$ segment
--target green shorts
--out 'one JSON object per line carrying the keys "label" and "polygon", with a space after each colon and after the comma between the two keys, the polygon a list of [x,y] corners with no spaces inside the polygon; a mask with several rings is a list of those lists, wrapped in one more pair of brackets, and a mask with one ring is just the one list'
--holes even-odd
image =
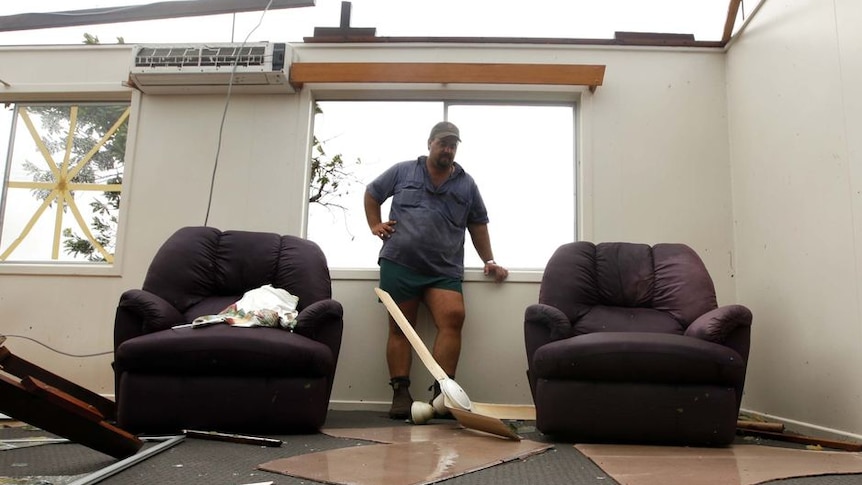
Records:
{"label": "green shorts", "polygon": [[397,303],[421,297],[427,288],[437,288],[451,290],[462,293],[462,279],[443,276],[431,276],[422,274],[404,266],[385,259],[380,259],[380,288],[388,292]]}

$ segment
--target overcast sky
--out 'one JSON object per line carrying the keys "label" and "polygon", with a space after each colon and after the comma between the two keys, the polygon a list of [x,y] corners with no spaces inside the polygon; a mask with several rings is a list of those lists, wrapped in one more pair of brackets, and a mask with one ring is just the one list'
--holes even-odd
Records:
{"label": "overcast sky", "polygon": [[[615,31],[694,33],[697,40],[716,40],[721,38],[729,0],[534,0],[523,2],[488,0],[353,0],[351,27],[376,27],[378,36],[554,37],[567,38],[612,38]],[[85,33],[97,36],[102,44],[114,43],[121,36],[127,44],[151,43],[240,42],[244,41],[301,42],[304,37],[312,36],[315,27],[335,27],[340,23],[342,0],[316,0],[315,6],[238,14],[86,26],[14,32],[0,32],[0,45],[55,44],[81,44]],[[0,16],[31,12],[48,12],[145,4],[147,0],[40,0],[21,1],[0,0]],[[366,164],[377,173],[386,165],[417,155],[425,148],[420,139],[414,146],[399,147],[399,154],[386,154],[379,168],[371,164],[371,155],[362,154]],[[479,153],[471,155],[469,146],[464,146],[463,153],[471,170],[481,177],[481,161],[498,161],[505,156],[491,154],[492,143],[483,145]],[[505,207],[506,196],[497,201],[487,186],[487,198],[499,215],[516,210]],[[365,235],[366,230],[360,207],[354,211],[358,219],[349,231],[353,235]],[[331,149],[358,156],[356,146],[340,147],[333,140]],[[498,243],[497,252],[499,258],[506,257],[507,249]],[[368,249],[368,263],[373,265],[376,248]],[[515,247],[507,261],[532,266],[534,262],[514,262]],[[0,118],[0,133],[8,133],[8,126]],[[413,130],[423,136],[429,127],[423,126]],[[442,112],[429,117],[425,124],[430,125]],[[310,228],[309,236],[318,235],[319,229]],[[571,153],[551,156],[571,159]],[[332,223],[327,224],[342,229],[346,224]],[[506,230],[498,225],[494,229],[499,234]],[[468,259],[476,259],[471,251],[467,251]],[[561,239],[572,238],[571,234],[562,234]],[[480,138],[477,128],[473,140]],[[573,229],[560,228],[566,233]]]}
{"label": "overcast sky", "polygon": [[[612,38],[614,31],[693,33],[697,40],[718,40],[722,33],[729,0],[532,0],[524,2],[489,0],[353,0],[351,27],[376,27],[378,36],[458,36]],[[122,36],[126,43],[183,42],[241,42],[261,19],[260,11],[235,15],[222,15],[202,17],[14,32],[0,32],[0,45],[41,44],[76,44],[82,42],[84,32],[99,36],[101,43],[112,43]],[[314,27],[335,27],[340,23],[341,0],[316,0],[315,6],[268,11],[259,28],[250,36],[249,41],[298,42],[313,34]],[[0,16],[31,12],[48,12],[154,3],[143,0],[42,0],[19,1],[3,0],[0,4]]]}

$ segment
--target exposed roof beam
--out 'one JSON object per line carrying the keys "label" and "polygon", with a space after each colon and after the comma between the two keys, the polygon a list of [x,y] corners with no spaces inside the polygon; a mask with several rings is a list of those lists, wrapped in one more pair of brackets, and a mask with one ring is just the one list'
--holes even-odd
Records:
{"label": "exposed roof beam", "polygon": [[[270,0],[186,0],[183,1],[159,2],[148,4],[40,13],[30,13],[0,16],[0,32],[29,30],[87,25],[149,20],[234,13],[263,10]],[[268,10],[314,6],[315,0],[273,0]]]}
{"label": "exposed roof beam", "polygon": [[741,0],[730,0],[728,10],[727,16],[724,28],[723,35],[721,40],[722,44],[726,44],[730,39],[732,35],[735,22],[741,2]]}

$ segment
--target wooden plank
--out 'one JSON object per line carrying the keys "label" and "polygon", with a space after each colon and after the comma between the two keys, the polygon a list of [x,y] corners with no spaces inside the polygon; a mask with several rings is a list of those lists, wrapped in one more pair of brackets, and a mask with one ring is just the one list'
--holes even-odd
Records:
{"label": "wooden plank", "polygon": [[450,408],[450,410],[460,424],[466,428],[477,430],[505,438],[520,441],[521,437],[515,433],[512,429],[500,420],[492,417],[479,414],[454,408]]}
{"label": "wooden plank", "polygon": [[122,459],[133,455],[143,446],[143,442],[129,433],[105,421],[96,422],[76,412],[30,392],[20,384],[0,373],[0,412],[39,428],[114,457]]}
{"label": "wooden plank", "polygon": [[577,85],[594,87],[602,85],[605,69],[605,65],[541,64],[430,63],[329,63],[299,62],[291,65],[289,76],[291,84],[298,88],[307,83],[425,83],[506,84]]}
{"label": "wooden plank", "polygon": [[756,436],[764,438],[809,445],[813,445],[853,452],[858,452],[862,451],[862,444],[858,443],[821,438],[817,438],[789,433],[784,433],[747,429],[738,429],[739,433]]}
{"label": "wooden plank", "polygon": [[96,408],[82,401],[52,387],[32,377],[27,377],[21,380],[21,384],[27,391],[52,403],[62,408],[75,413],[80,416],[95,422],[103,421],[104,417]]}
{"label": "wooden plank", "polygon": [[721,41],[724,45],[729,41],[732,35],[733,29],[738,12],[741,0],[730,0],[725,24]]}
{"label": "wooden plank", "polygon": [[765,422],[759,421],[737,420],[737,427],[746,430],[753,430],[777,432],[780,433],[784,431],[784,424],[782,423]]}
{"label": "wooden plank", "polygon": [[489,403],[472,402],[472,412],[504,420],[536,421],[536,415],[535,406],[531,405],[513,405]]}
{"label": "wooden plank", "polygon": [[387,292],[379,288],[375,288],[376,293],[396,323],[408,340],[425,366],[437,381],[442,381],[448,379],[448,375],[436,361],[395,302]]}
{"label": "wooden plank", "polygon": [[116,405],[113,401],[89,390],[15,355],[4,346],[0,350],[0,370],[4,371],[21,379],[31,377],[89,404],[96,408],[106,419],[111,420],[116,417]]}

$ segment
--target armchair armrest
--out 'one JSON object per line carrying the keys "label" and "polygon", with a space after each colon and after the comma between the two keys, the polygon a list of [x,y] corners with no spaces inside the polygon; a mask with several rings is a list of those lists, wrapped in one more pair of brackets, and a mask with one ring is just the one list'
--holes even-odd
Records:
{"label": "armchair armrest", "polygon": [[526,308],[524,320],[525,342],[527,351],[528,365],[536,350],[543,345],[550,342],[574,336],[574,327],[568,317],[560,310],[555,307],[545,304],[532,304]]}
{"label": "armchair armrest", "polygon": [[747,332],[752,322],[752,313],[747,307],[740,305],[726,305],[713,310],[706,313],[697,318],[685,331],[685,335],[720,344],[725,344],[731,335],[735,331],[739,328]]}
{"label": "armchair armrest", "polygon": [[114,340],[114,348],[118,347],[120,343],[131,338],[156,331],[166,329],[178,324],[184,323],[184,316],[172,305],[158,295],[139,289],[125,291],[121,296],[115,317]]}
{"label": "armchair armrest", "polygon": [[296,318],[296,324],[294,332],[327,345],[331,350],[336,363],[339,355],[343,330],[343,307],[340,302],[332,299],[325,299],[317,301],[300,311]]}
{"label": "armchair armrest", "polygon": [[536,377],[532,370],[533,356],[540,347],[548,343],[570,337],[574,335],[574,327],[568,317],[558,308],[545,304],[531,304],[525,309],[524,326],[526,355],[527,359],[527,377],[532,396],[536,398]]}

